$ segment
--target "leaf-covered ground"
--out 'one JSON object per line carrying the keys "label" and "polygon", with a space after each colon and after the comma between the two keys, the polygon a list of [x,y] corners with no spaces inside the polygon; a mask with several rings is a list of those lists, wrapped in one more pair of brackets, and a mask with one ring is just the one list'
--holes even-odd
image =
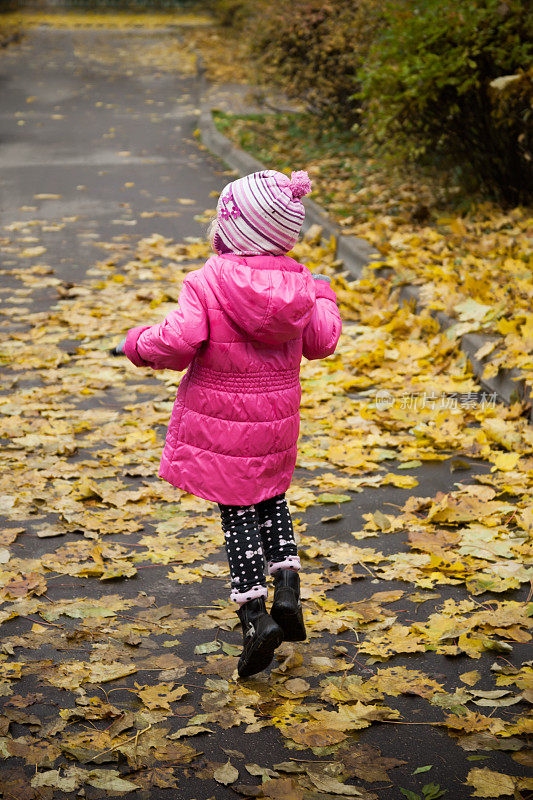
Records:
{"label": "leaf-covered ground", "polygon": [[[0,796],[33,800],[76,797],[201,798],[259,797],[294,800],[426,798],[529,797],[532,673],[530,657],[533,434],[518,404],[506,409],[481,393],[456,342],[441,333],[432,317],[399,306],[386,281],[369,274],[350,283],[315,230],[294,251],[298,259],[333,276],[345,323],[339,351],[326,361],[302,363],[302,424],[298,467],[288,496],[300,542],[308,642],[281,646],[271,670],[248,681],[235,680],[240,637],[234,606],[228,600],[229,581],[219,521],[214,505],[176,490],[156,477],[163,439],[180,373],[142,371],[107,351],[131,325],[159,320],[176,304],[183,276],[205,260],[209,248],[200,238],[181,240],[158,232],[196,203],[184,183],[180,196],[152,197],[138,170],[135,189],[145,204],[142,212],[127,204],[116,236],[98,237],[102,222],[89,202],[79,217],[65,217],[59,195],[42,186],[35,190],[35,205],[51,203],[45,220],[26,204],[0,233],[3,264],[0,355],[2,365],[0,511],[0,705]],[[72,231],[92,240],[76,257],[90,268],[64,279],[62,242]],[[117,130],[117,149],[131,126],[121,129],[130,98],[120,88],[112,103],[102,88]],[[92,73],[95,53],[78,46],[77,57],[98,88],[102,72]],[[136,117],[160,148],[163,127],[153,117]],[[112,165],[117,199],[124,198],[123,168]],[[141,53],[133,65],[142,77],[150,68]],[[203,220],[215,203],[205,190]],[[38,115],[23,117],[38,135]],[[106,62],[103,71],[121,71],[118,62]],[[203,171],[213,166],[201,153]]]}

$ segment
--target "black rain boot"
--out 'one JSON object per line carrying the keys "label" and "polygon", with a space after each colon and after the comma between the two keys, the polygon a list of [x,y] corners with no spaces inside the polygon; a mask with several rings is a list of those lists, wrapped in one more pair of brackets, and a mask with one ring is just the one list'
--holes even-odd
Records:
{"label": "black rain boot", "polygon": [[300,599],[300,579],[297,571],[288,569],[280,569],[275,572],[273,576],[275,584],[274,598],[271,610],[271,616],[282,629],[285,641],[303,641],[307,638]]}
{"label": "black rain boot", "polygon": [[243,650],[238,663],[238,673],[240,677],[248,677],[264,670],[272,661],[275,649],[283,642],[283,634],[281,629],[266,611],[264,596],[256,599],[252,599],[241,605],[237,613],[241,622],[243,631]]}

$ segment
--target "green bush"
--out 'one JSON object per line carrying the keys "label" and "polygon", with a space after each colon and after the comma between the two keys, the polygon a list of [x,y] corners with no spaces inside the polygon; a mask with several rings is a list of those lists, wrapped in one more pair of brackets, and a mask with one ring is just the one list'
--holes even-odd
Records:
{"label": "green bush", "polygon": [[361,127],[367,140],[375,151],[456,170],[457,177],[510,203],[527,202],[533,195],[533,167],[532,146],[533,98],[531,65],[533,61],[533,18],[528,0],[419,0],[386,0],[382,9],[385,25],[381,28],[357,73],[361,89],[355,94],[365,110]]}
{"label": "green bush", "polygon": [[354,99],[355,77],[380,21],[379,0],[293,0],[292,4],[283,0],[264,0],[255,4],[256,10],[246,30],[250,40],[250,51],[258,65],[259,79],[277,84],[290,96],[304,101],[309,109],[327,117],[340,119],[342,123],[355,121],[358,102]]}

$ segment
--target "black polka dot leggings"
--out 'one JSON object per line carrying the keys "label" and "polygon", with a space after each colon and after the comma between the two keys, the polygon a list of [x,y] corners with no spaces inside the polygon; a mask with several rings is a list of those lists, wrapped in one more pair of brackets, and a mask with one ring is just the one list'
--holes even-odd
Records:
{"label": "black polka dot leggings", "polygon": [[295,542],[291,516],[283,493],[251,506],[236,506],[219,504],[231,579],[231,600],[241,604],[251,599],[267,595],[265,568],[266,561],[269,574],[273,574],[276,570],[285,568],[300,569],[300,563]]}

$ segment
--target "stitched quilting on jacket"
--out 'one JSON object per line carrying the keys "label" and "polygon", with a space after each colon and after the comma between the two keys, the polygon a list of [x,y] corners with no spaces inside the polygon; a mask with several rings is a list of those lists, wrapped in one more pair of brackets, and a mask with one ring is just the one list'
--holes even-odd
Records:
{"label": "stitched quilting on jacket", "polygon": [[136,366],[178,370],[188,369],[180,383],[169,424],[158,475],[181,489],[208,500],[233,505],[251,505],[288,490],[296,462],[301,392],[299,374],[302,355],[311,360],[333,354],[342,330],[335,294],[326,281],[314,280],[309,269],[288,256],[240,256],[232,255],[212,256],[203,267],[186,275],[176,308],[160,324],[132,328],[126,338],[125,353]]}

